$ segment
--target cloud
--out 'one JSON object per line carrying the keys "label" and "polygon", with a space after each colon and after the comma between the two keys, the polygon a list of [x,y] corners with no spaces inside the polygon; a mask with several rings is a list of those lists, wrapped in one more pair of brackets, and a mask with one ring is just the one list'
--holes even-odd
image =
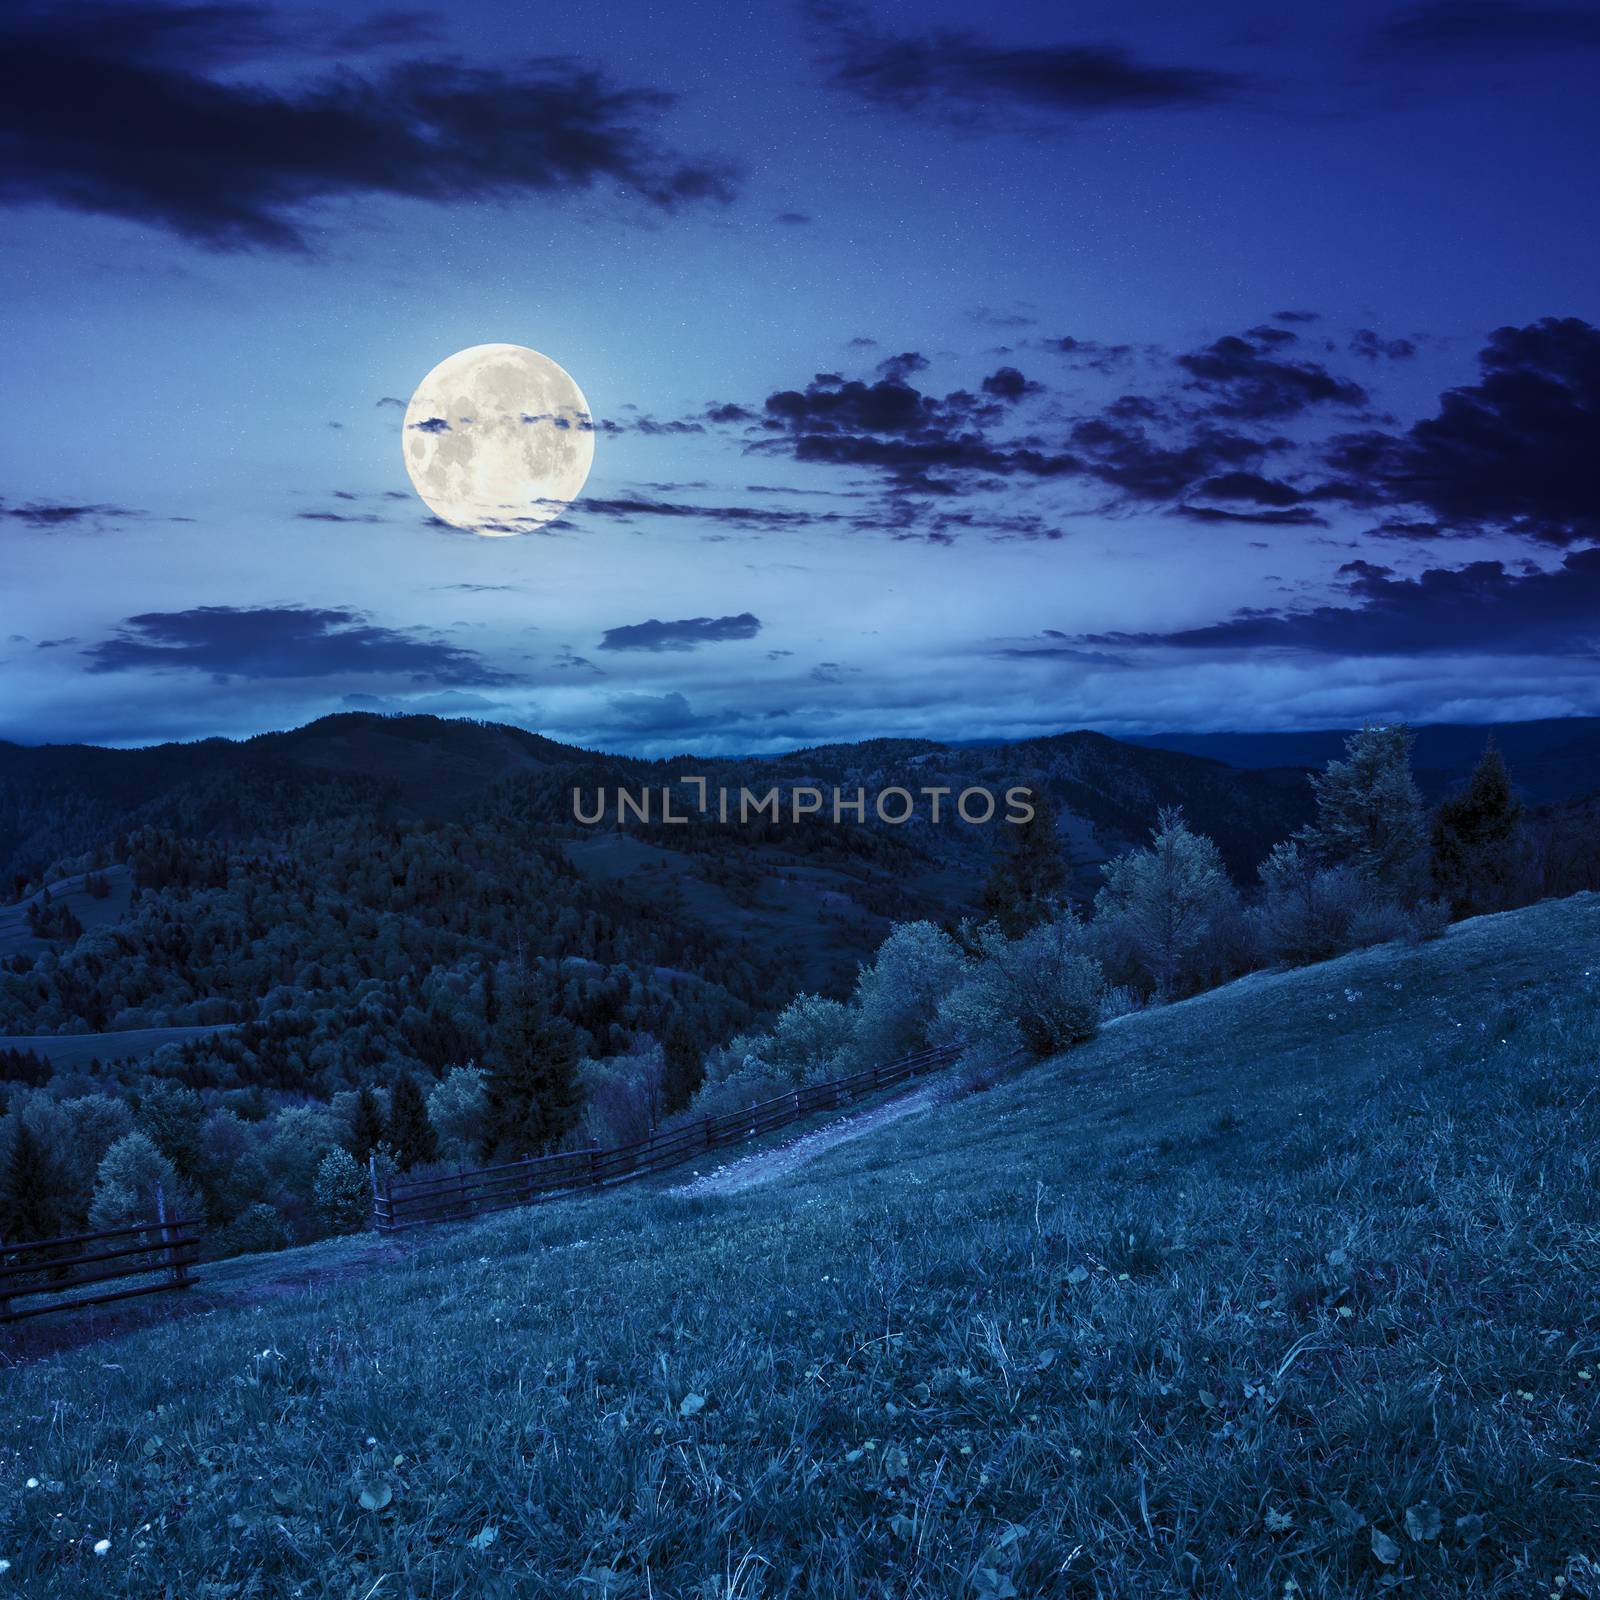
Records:
{"label": "cloud", "polygon": [[1167,514],[1202,524],[1235,523],[1277,526],[1327,526],[1326,519],[1308,507],[1301,506],[1287,509],[1244,511],[1197,505],[1185,502],[1172,506]]}
{"label": "cloud", "polygon": [[830,515],[755,506],[697,505],[633,496],[619,498],[585,497],[574,505],[573,512],[594,516],[619,519],[636,517],[703,520],[757,530],[804,525],[823,520],[836,520]]}
{"label": "cloud", "polygon": [[1002,46],[970,32],[941,31],[912,36],[887,34],[874,29],[859,7],[844,0],[810,0],[807,10],[819,30],[823,62],[830,85],[874,106],[916,113],[960,126],[982,128],[1068,122],[1105,114],[1210,107],[1240,99],[1250,85],[1241,76],[1198,67],[1152,64],[1112,45],[1064,44],[1024,47]]}
{"label": "cloud", "polygon": [[1351,352],[1375,362],[1381,359],[1396,360],[1408,359],[1416,355],[1417,347],[1414,341],[1404,338],[1384,339],[1371,329],[1359,329],[1352,335],[1349,345]]}
{"label": "cloud", "polygon": [[786,211],[777,215],[774,220],[781,224],[789,226],[798,226],[810,224],[813,220],[810,215],[794,211]]}
{"label": "cloud", "polygon": [[687,698],[677,691],[665,695],[621,694],[608,697],[600,731],[637,736],[685,731],[704,726],[715,719],[695,715]]}
{"label": "cloud", "polygon": [[705,644],[750,639],[758,636],[762,625],[756,616],[747,612],[718,618],[703,617],[666,622],[656,619],[606,630],[598,648],[611,651],[687,652]]}
{"label": "cloud", "polygon": [[1433,59],[1447,55],[1504,59],[1508,54],[1600,48],[1600,11],[1591,5],[1551,5],[1516,3],[1511,0],[1426,0],[1388,21],[1372,39],[1372,49],[1379,54]]}
{"label": "cloud", "polygon": [[1479,355],[1480,381],[1445,392],[1437,413],[1399,434],[1371,431],[1339,437],[1329,457],[1339,471],[1367,480],[1393,504],[1422,507],[1450,529],[1471,532],[1494,526],[1549,544],[1561,545],[1600,536],[1600,331],[1578,318],[1547,318],[1527,326],[1496,329]]}
{"label": "cloud", "polygon": [[1093,370],[1108,372],[1128,359],[1132,353],[1132,346],[1127,344],[1105,344],[1068,335],[1043,342],[1041,347],[1053,353],[1068,357]]}
{"label": "cloud", "polygon": [[1568,554],[1558,569],[1509,568],[1500,561],[1479,561],[1458,569],[1431,568],[1412,578],[1397,577],[1389,567],[1354,560],[1340,570],[1351,602],[1301,610],[1251,610],[1208,626],[1162,634],[1089,635],[1082,642],[1117,646],[1156,645],[1188,650],[1280,650],[1333,656],[1510,655],[1555,655],[1600,656],[1600,547]]}
{"label": "cloud", "polygon": [[13,505],[0,500],[0,518],[19,523],[30,528],[52,531],[66,528],[95,527],[109,521],[142,520],[149,514],[142,511],[112,504],[35,502]]}
{"label": "cloud", "polygon": [[[306,206],[328,198],[395,196],[448,204],[621,188],[658,211],[731,195],[731,174],[719,163],[685,161],[661,147],[645,127],[671,107],[672,96],[655,89],[614,86],[596,68],[550,57],[513,67],[473,67],[453,60],[412,57],[367,73],[344,65],[337,74],[270,87],[216,71],[272,42],[273,26],[259,8],[200,4],[173,6],[111,2],[91,5],[52,4],[9,9],[0,30],[0,202],[47,203],[159,227],[213,249],[307,250]],[[390,42],[418,42],[419,30],[390,21]]]}
{"label": "cloud", "polygon": [[1358,408],[1367,404],[1370,397],[1361,385],[1334,375],[1319,363],[1289,361],[1267,353],[1262,346],[1274,344],[1267,329],[1244,336],[1225,336],[1199,351],[1177,357],[1177,364],[1189,375],[1191,386],[1211,395],[1215,414],[1250,421],[1286,418],[1326,403]]}
{"label": "cloud", "polygon": [[403,674],[413,679],[457,686],[486,686],[512,681],[471,653],[410,631],[398,631],[370,624],[358,611],[340,608],[203,606],[175,613],[146,613],[126,618],[115,635],[84,650],[89,672],[100,674],[142,670],[194,670],[220,678],[266,679],[331,677],[347,674]]}
{"label": "cloud", "polygon": [[430,417],[409,425],[410,431],[420,431],[431,434],[440,434],[451,430],[451,426],[446,419],[437,417]]}

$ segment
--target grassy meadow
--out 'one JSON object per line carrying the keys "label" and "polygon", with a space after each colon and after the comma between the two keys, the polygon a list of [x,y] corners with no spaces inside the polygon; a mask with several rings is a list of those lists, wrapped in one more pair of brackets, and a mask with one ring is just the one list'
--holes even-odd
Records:
{"label": "grassy meadow", "polygon": [[[1136,1596],[1600,1596],[1600,897],[1589,895],[1458,925],[1437,943],[1380,947],[1119,1020],[1092,1042],[992,1089],[836,1149],[791,1178],[732,1197],[685,1199],[660,1186],[553,1204],[383,1246],[345,1240],[290,1253],[301,1274],[191,1305],[160,1324],[0,1368],[0,1585],[31,1596],[387,1597]],[[248,1286],[249,1260],[206,1272]]]}

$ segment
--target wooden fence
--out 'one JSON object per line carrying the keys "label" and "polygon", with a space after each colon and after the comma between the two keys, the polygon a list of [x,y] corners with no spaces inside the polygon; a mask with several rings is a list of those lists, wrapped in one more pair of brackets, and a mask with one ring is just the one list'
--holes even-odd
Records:
{"label": "wooden fence", "polygon": [[475,1216],[530,1203],[541,1198],[636,1180],[722,1147],[759,1137],[818,1111],[829,1110],[949,1064],[959,1053],[959,1045],[927,1049],[838,1079],[802,1087],[744,1109],[705,1118],[614,1148],[591,1147],[478,1168],[459,1168],[455,1174],[418,1180],[379,1181],[373,1164],[374,1220],[380,1230],[389,1231]]}
{"label": "wooden fence", "polygon": [[[58,1310],[71,1309],[186,1288],[194,1281],[200,1246],[200,1222],[162,1219],[156,1221],[39,1241],[0,1244],[0,1322],[12,1322]],[[77,1291],[139,1279],[153,1279],[87,1295]]]}

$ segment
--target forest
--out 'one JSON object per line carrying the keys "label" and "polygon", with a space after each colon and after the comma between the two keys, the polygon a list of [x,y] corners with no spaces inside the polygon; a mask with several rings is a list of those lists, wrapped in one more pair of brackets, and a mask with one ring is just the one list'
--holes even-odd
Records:
{"label": "forest", "polygon": [[[1600,886],[1600,810],[1592,800],[1528,809],[1492,745],[1455,790],[1429,806],[1412,777],[1409,729],[1366,728],[1320,773],[1238,775],[1219,763],[1097,742],[1041,742],[1007,752],[1040,797],[1032,822],[983,830],[695,822],[602,830],[622,870],[595,871],[560,801],[575,777],[632,768],[539,744],[535,767],[487,763],[440,806],[415,803],[430,786],[402,767],[383,777],[213,759],[176,785],[136,778],[113,808],[97,774],[85,800],[81,774],[8,773],[3,800],[14,903],[0,927],[0,1235],[16,1240],[140,1219],[155,1193],[206,1223],[213,1253],[263,1250],[366,1224],[369,1171],[416,1173],[586,1143],[613,1143],[936,1043],[960,1043],[964,1081],[980,1088],[1019,1050],[1041,1057],[1071,1046],[1113,1015],[1183,997],[1260,967],[1306,963],[1362,946],[1437,935],[1450,921]],[[760,773],[778,782],[885,780],[899,771],[990,777],[1002,770],[994,751],[847,747],[767,762]],[[38,851],[67,840],[77,849],[45,861]]]}

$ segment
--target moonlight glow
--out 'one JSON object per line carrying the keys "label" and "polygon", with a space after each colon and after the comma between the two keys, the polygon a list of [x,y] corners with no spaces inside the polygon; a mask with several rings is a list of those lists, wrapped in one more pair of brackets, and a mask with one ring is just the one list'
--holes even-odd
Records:
{"label": "moonlight glow", "polygon": [[487,536],[503,536],[532,531],[560,515],[583,489],[594,455],[593,422],[583,393],[562,366],[533,349],[511,344],[487,344],[467,348],[441,362],[421,381],[406,410],[403,432],[405,464],[415,490],[436,516],[454,526]]}

